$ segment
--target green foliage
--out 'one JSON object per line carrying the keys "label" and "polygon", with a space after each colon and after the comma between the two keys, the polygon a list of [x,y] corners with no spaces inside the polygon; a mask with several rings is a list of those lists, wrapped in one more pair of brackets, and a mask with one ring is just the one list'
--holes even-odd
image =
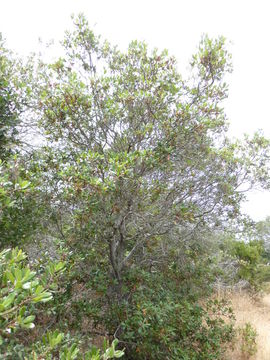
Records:
{"label": "green foliage", "polygon": [[116,347],[118,343],[118,340],[114,339],[110,347],[108,341],[105,340],[103,346],[104,353],[102,355],[100,351],[100,350],[95,347],[93,347],[90,351],[86,353],[85,358],[87,360],[105,360],[117,358],[121,358],[124,354],[124,351],[120,350],[116,350]]}
{"label": "green foliage", "polygon": [[263,245],[262,243],[258,241],[254,241],[246,243],[243,241],[235,241],[233,245],[233,254],[239,258],[240,259],[252,265],[254,265],[258,263],[259,262],[264,251]]}
{"label": "green foliage", "polygon": [[[17,249],[11,250],[3,250],[0,254],[0,282],[1,286],[0,295],[0,340],[2,349],[8,348],[10,342],[13,347],[16,342],[16,334],[19,330],[32,329],[35,327],[34,321],[35,317],[35,305],[39,303],[46,303],[52,299],[52,294],[50,287],[52,280],[58,274],[64,270],[64,263],[52,264],[49,270],[50,277],[46,277],[46,270],[41,280],[37,275],[36,272],[31,270],[29,266],[25,264],[26,255],[22,251]],[[41,285],[46,282],[46,286]]]}
{"label": "green foliage", "polygon": [[42,337],[42,341],[37,341],[27,346],[23,345],[25,340],[21,340],[21,335],[28,336],[26,331],[35,328],[34,322],[38,304],[50,302],[57,287],[57,278],[62,274],[65,269],[65,263],[61,262],[55,263],[50,262],[39,274],[31,269],[25,262],[26,254],[16,248],[5,250],[0,253],[0,353],[7,359],[27,359],[36,360],[41,358],[48,359],[75,360],[75,359],[104,360],[122,357],[124,351],[116,350],[117,340],[114,340],[110,346],[108,342],[104,342],[104,352],[102,355],[100,350],[93,347],[82,355],[79,346],[74,342],[65,338],[65,334],[57,330],[48,332]]}
{"label": "green foliage", "polygon": [[240,334],[241,338],[241,350],[245,358],[249,358],[256,354],[257,350],[257,337],[258,335],[256,330],[251,324],[247,322],[243,328],[239,329]]}
{"label": "green foliage", "polygon": [[29,360],[37,360],[41,358],[41,357],[46,360],[56,359],[65,360],[105,360],[121,358],[124,354],[124,352],[120,350],[115,350],[118,343],[116,339],[110,345],[108,341],[104,340],[104,352],[101,352],[99,348],[93,347],[87,351],[82,354],[79,347],[75,342],[71,344],[65,344],[65,338],[64,334],[57,331],[52,332],[48,332],[43,338],[41,343],[35,343],[36,352],[34,349],[31,353]]}
{"label": "green foliage", "polygon": [[[5,250],[0,253],[0,281],[1,285],[0,296],[0,326],[1,338],[0,336],[1,347],[6,347],[18,330],[25,329],[32,329],[35,327],[34,323],[35,315],[33,315],[35,304],[49,302],[52,298],[52,293],[50,287],[52,279],[64,269],[64,263],[59,263],[51,266],[49,270],[50,276],[42,279],[38,279],[36,272],[31,270],[29,266],[25,265],[26,256],[22,251],[17,249]],[[47,282],[46,287],[41,284]],[[47,275],[45,270],[44,276]]]}
{"label": "green foliage", "polygon": [[[205,35],[191,61],[191,77],[184,80],[178,72],[176,61],[167,51],[149,50],[145,43],[133,41],[125,53],[94,34],[83,15],[74,19],[75,30],[67,33],[63,42],[63,56],[51,65],[40,61],[32,78],[33,86],[30,102],[40,129],[48,143],[37,155],[36,162],[43,182],[40,188],[47,195],[57,228],[78,261],[79,274],[73,274],[77,281],[95,291],[96,301],[87,302],[84,296],[74,300],[71,285],[58,308],[62,316],[67,303],[73,316],[72,326],[80,327],[77,320],[87,315],[117,336],[127,349],[128,358],[182,358],[206,359],[221,357],[222,343],[230,340],[231,329],[218,318],[213,323],[205,307],[196,305],[199,298],[206,303],[210,285],[216,274],[212,263],[213,255],[201,250],[207,246],[207,238],[213,229],[225,227],[228,221],[237,221],[245,194],[238,189],[259,184],[264,187],[269,186],[268,162],[269,156],[269,141],[259,134],[250,139],[232,142],[226,136],[227,126],[222,104],[228,93],[224,78],[231,69],[231,57],[226,48],[224,37],[214,40]],[[245,253],[249,266],[255,267],[256,250]],[[212,265],[203,270],[206,260]],[[239,248],[236,257],[244,256]],[[217,305],[213,312],[217,315],[219,310]],[[164,339],[158,338],[164,331]]]}
{"label": "green foliage", "polygon": [[19,120],[18,117],[18,110],[20,110],[16,107],[15,100],[16,96],[11,80],[13,71],[12,66],[13,68],[14,63],[11,59],[10,54],[4,47],[4,42],[0,33],[0,159],[3,160],[7,158],[11,153],[11,149],[15,142],[15,138],[17,134],[16,126]]}
{"label": "green foliage", "polygon": [[250,235],[249,234],[250,239],[260,241],[263,243],[264,248],[264,252],[262,256],[266,258],[268,262],[270,258],[270,217],[266,217],[266,219],[258,222],[256,223],[255,224],[251,230]]}
{"label": "green foliage", "polygon": [[26,128],[22,126],[26,120],[22,115],[26,109],[25,107],[27,100],[26,100],[30,93],[29,91],[29,87],[26,82],[26,79],[30,73],[29,69],[22,65],[22,61],[5,47],[5,42],[0,32],[0,160],[7,161],[11,155],[17,153],[22,139],[19,133],[27,134]]}
{"label": "green foliage", "polygon": [[257,291],[261,289],[263,284],[270,279],[270,268],[266,261],[264,254],[265,254],[265,250],[262,241],[254,240],[247,243],[243,241],[234,241],[232,244],[232,254],[237,258],[238,262],[238,270],[237,275],[239,279],[247,280],[252,288]]}
{"label": "green foliage", "polygon": [[[233,328],[233,319],[231,309],[224,303],[210,301],[200,305],[181,291],[171,279],[163,279],[157,274],[147,274],[139,273],[140,279],[132,289],[132,301],[124,302],[119,306],[115,304],[110,308],[110,312],[106,314],[109,329],[118,320],[119,325],[116,330],[116,335],[126,347],[126,351],[128,359],[163,359],[167,357],[171,359],[221,359],[227,343],[231,341],[234,335]],[[221,317],[229,317],[226,324]]]}
{"label": "green foliage", "polygon": [[237,218],[244,195],[242,191],[237,190],[243,184],[268,186],[268,169],[267,165],[269,142],[258,134],[242,143],[229,141],[225,136],[227,128],[222,102],[227,96],[227,86],[224,80],[226,73],[231,71],[231,60],[224,37],[213,40],[206,36],[202,38],[197,54],[193,56],[191,63],[192,80],[184,80],[178,72],[175,59],[165,51],[149,50],[146,44],[133,41],[125,53],[96,36],[90,29],[84,15],[74,19],[75,30],[67,33],[62,44],[64,53],[60,59],[52,64],[40,63],[34,80],[31,106],[35,111],[39,126],[48,141],[48,146],[43,149],[45,166],[44,183],[49,183],[53,189],[52,202],[54,209],[64,207],[70,210],[71,231],[66,234],[81,246],[84,242],[86,247],[100,247],[109,259],[113,275],[120,283],[127,264],[133,261],[136,266],[148,256],[148,244],[157,241],[161,247],[164,242],[182,242],[187,230],[224,225],[228,220]]}
{"label": "green foliage", "polygon": [[[11,75],[11,55],[4,51],[0,58],[0,158],[5,159],[0,164],[0,226],[1,248],[31,240],[37,231],[43,248],[47,246],[40,233],[62,240],[61,259],[69,261],[70,267],[59,283],[55,276],[63,271],[63,263],[56,265],[47,259],[34,270],[27,266],[22,252],[11,250],[2,253],[0,320],[2,343],[9,357],[36,359],[108,359],[123,356],[123,350],[116,350],[117,341],[106,343],[103,353],[97,348],[86,349],[85,338],[92,329],[83,329],[83,320],[94,326],[102,326],[101,332],[113,338],[118,337],[128,359],[221,359],[226,345],[234,336],[231,309],[224,303],[209,301],[211,286],[220,270],[215,263],[215,253],[209,239],[240,220],[241,201],[246,197],[242,189],[258,185],[269,189],[269,141],[258,133],[242,142],[226,138],[227,125],[223,107],[228,91],[224,78],[233,69],[224,38],[212,39],[203,35],[196,54],[192,57],[190,78],[184,79],[178,72],[176,61],[167,51],[149,50],[144,42],[133,41],[124,53],[94,34],[83,15],[74,19],[75,30],[65,34],[62,57],[52,63],[32,57],[26,65],[17,62]],[[230,250],[238,265],[238,276],[256,287],[268,270],[262,242],[232,242]],[[30,128],[39,132],[40,145],[37,151],[25,145],[13,159],[10,149],[19,142],[16,133],[19,124],[25,129],[26,116],[20,114],[26,110],[32,123]],[[19,341],[33,326],[37,307],[44,317],[36,327],[34,339]],[[45,326],[51,329],[44,335]]]}
{"label": "green foliage", "polygon": [[92,268],[90,284],[86,287],[96,291],[95,300],[81,297],[74,310],[76,315],[87,314],[93,318],[96,324],[102,324],[110,333],[115,335],[126,349],[125,353],[128,359],[163,359],[167,357],[171,359],[185,358],[190,359],[221,359],[226,346],[232,339],[234,335],[233,326],[233,317],[230,307],[224,302],[218,302],[208,301],[206,296],[211,292],[210,285],[214,277],[212,265],[206,255],[204,260],[196,255],[196,251],[186,250],[186,262],[182,265],[176,255],[171,254],[170,261],[152,267],[150,271],[148,267],[137,269],[130,269],[124,277],[120,300],[115,294],[115,288],[119,288],[116,282],[112,282],[109,278],[102,277],[101,265],[96,264],[96,268]]}
{"label": "green foliage", "polygon": [[35,232],[38,227],[40,228],[41,218],[44,213],[44,207],[39,202],[38,190],[36,185],[32,179],[33,178],[33,174],[27,170],[18,157],[16,156],[10,158],[8,163],[3,163],[0,159],[0,232],[1,240],[0,249],[10,246],[15,246],[26,242]]}

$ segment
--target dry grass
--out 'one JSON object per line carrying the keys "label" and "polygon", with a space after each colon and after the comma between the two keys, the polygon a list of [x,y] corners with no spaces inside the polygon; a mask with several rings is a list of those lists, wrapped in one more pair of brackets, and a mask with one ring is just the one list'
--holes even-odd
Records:
{"label": "dry grass", "polygon": [[247,294],[242,292],[227,295],[231,301],[236,318],[236,326],[243,328],[248,321],[257,331],[257,351],[256,355],[249,357],[242,354],[241,349],[241,343],[240,336],[236,341],[235,348],[227,353],[227,358],[231,360],[244,360],[248,359],[253,360],[270,360],[270,294],[265,295],[258,299],[253,299]]}

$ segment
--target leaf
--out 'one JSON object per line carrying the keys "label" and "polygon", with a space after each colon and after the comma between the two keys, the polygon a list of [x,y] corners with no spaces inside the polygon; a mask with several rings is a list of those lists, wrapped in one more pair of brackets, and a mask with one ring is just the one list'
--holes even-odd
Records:
{"label": "leaf", "polygon": [[7,271],[6,274],[6,275],[9,281],[10,280],[12,283],[13,285],[15,282],[15,278],[11,271]]}
{"label": "leaf", "polygon": [[38,280],[35,280],[35,281],[24,283],[22,286],[22,288],[27,290],[31,288],[33,288],[38,285]]}
{"label": "leaf", "polygon": [[9,294],[4,300],[1,305],[2,305],[5,307],[3,308],[7,308],[13,303],[16,296],[16,293],[12,292],[14,293]]}
{"label": "leaf", "polygon": [[32,322],[35,318],[35,316],[34,315],[30,315],[23,320],[24,324],[26,324]]}
{"label": "leaf", "polygon": [[22,327],[27,329],[31,329],[35,328],[35,324],[33,323],[26,323],[28,324],[23,324],[23,326]]}
{"label": "leaf", "polygon": [[31,184],[29,181],[25,180],[20,182],[19,181],[19,185],[22,190],[27,189]]}
{"label": "leaf", "polygon": [[57,272],[63,270],[66,264],[65,262],[58,262],[55,266],[55,272]]}
{"label": "leaf", "polygon": [[51,293],[45,291],[41,293],[37,296],[33,298],[34,303],[41,302],[45,303],[49,301],[53,298]]}

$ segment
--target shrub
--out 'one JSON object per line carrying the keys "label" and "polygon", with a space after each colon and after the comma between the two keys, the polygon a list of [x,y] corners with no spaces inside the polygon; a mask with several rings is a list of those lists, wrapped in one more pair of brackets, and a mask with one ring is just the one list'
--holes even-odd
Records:
{"label": "shrub", "polygon": [[251,356],[255,355],[257,351],[257,344],[256,340],[258,335],[256,329],[248,322],[247,322],[244,327],[239,329],[240,334],[241,338],[241,350],[245,358],[249,358]]}
{"label": "shrub", "polygon": [[[126,349],[127,359],[150,360],[177,359],[221,359],[227,343],[231,341],[234,335],[233,326],[233,315],[231,310],[224,301],[205,301],[204,305],[195,300],[194,294],[190,296],[180,291],[181,284],[177,285],[170,277],[165,278],[162,274],[149,274],[141,272],[136,282],[132,281],[132,287],[129,291],[129,299],[117,305],[113,303],[105,315],[107,328],[118,337]],[[229,321],[225,322],[224,317],[229,317]]]}
{"label": "shrub", "polygon": [[253,240],[247,243],[243,241],[234,241],[232,245],[232,253],[238,261],[238,271],[237,275],[239,279],[247,280],[253,290],[257,291],[261,289],[264,283],[270,279],[270,268],[264,256],[265,252],[262,241]]}
{"label": "shrub", "polygon": [[31,360],[46,359],[75,360],[75,359],[98,360],[105,360],[115,358],[120,358],[124,352],[120,350],[116,350],[117,340],[114,340],[110,347],[108,342],[105,342],[104,354],[101,354],[100,350],[94,347],[82,354],[78,342],[74,341],[63,333],[56,330],[48,332],[39,340],[31,343],[31,336],[28,332],[36,326],[34,322],[38,304],[50,302],[53,297],[53,293],[57,288],[57,277],[64,271],[65,263],[63,262],[54,263],[50,262],[40,274],[32,270],[26,262],[26,256],[24,252],[16,248],[3,250],[0,254],[0,354],[0,358],[7,359],[27,359]]}

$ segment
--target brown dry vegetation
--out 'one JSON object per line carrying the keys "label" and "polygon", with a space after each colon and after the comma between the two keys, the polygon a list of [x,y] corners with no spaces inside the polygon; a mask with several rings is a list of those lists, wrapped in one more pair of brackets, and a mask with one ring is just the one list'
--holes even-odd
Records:
{"label": "brown dry vegetation", "polygon": [[234,294],[227,295],[231,300],[236,319],[236,327],[243,328],[248,321],[257,331],[257,351],[256,355],[250,357],[242,353],[241,348],[242,343],[241,338],[239,335],[235,342],[234,350],[230,350],[227,354],[227,359],[232,360],[270,360],[270,294],[263,295],[259,298],[254,299],[244,292],[232,293]]}

